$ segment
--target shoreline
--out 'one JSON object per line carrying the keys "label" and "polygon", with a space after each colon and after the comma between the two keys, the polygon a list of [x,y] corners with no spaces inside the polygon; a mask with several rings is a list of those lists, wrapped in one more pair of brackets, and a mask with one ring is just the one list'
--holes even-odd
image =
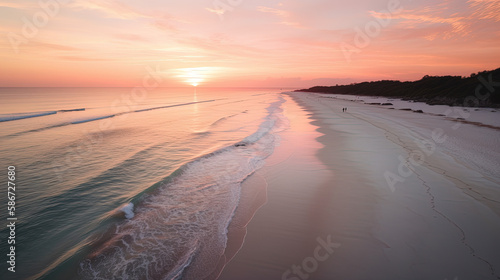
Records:
{"label": "shoreline", "polygon": [[[256,213],[247,226],[247,233],[243,244],[239,252],[227,265],[221,274],[219,279],[282,279],[283,274],[292,266],[297,258],[302,259],[310,254],[317,244],[317,237],[326,238],[326,232],[319,233],[324,226],[324,221],[317,212],[320,208],[311,206],[310,200],[322,204],[325,191],[329,190],[323,186],[331,179],[332,174],[314,155],[315,151],[322,146],[314,140],[322,135],[316,131],[316,127],[310,126],[305,111],[293,104],[290,98],[286,97],[287,101],[284,105],[284,114],[290,121],[290,128],[277,134],[281,137],[280,144],[266,161],[266,165],[252,176],[264,179],[267,186],[267,202]],[[241,188],[253,188],[255,184],[246,184]],[[300,142],[300,150],[295,146]],[[312,187],[304,189],[305,185]],[[307,174],[314,174],[312,178]]]}

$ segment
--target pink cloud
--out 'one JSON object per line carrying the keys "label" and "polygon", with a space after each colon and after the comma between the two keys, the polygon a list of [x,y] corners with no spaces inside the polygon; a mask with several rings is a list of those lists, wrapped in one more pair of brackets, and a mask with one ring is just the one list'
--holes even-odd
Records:
{"label": "pink cloud", "polygon": [[480,19],[492,19],[496,21],[500,21],[500,1],[496,0],[469,0],[468,2],[473,9],[474,9],[474,13],[472,15],[473,18]]}
{"label": "pink cloud", "polygon": [[[466,37],[472,33],[476,33],[478,28],[476,25],[481,21],[487,20],[500,21],[500,0],[467,0],[468,8],[457,12],[452,12],[452,7],[457,5],[452,1],[446,1],[442,3],[410,10],[405,10],[401,13],[390,16],[393,19],[398,20],[398,27],[406,29],[411,34],[419,35],[417,30],[426,30],[427,34],[420,34],[419,36],[428,40],[434,40],[438,38],[449,39],[455,37]],[[383,19],[387,18],[386,14],[371,11],[370,13],[373,17]]]}
{"label": "pink cloud", "polygon": [[[292,16],[292,13],[288,11],[262,6],[257,6],[257,11],[264,13],[268,13],[276,15],[277,17],[281,19],[281,20],[280,24],[294,27],[299,28],[303,28],[303,26],[298,22],[291,20]],[[279,5],[283,7],[283,4]]]}
{"label": "pink cloud", "polygon": [[76,0],[71,3],[71,7],[79,9],[92,10],[100,12],[106,16],[110,18],[125,19],[129,19],[148,18],[152,16],[142,12],[141,12],[121,2],[113,0]]}

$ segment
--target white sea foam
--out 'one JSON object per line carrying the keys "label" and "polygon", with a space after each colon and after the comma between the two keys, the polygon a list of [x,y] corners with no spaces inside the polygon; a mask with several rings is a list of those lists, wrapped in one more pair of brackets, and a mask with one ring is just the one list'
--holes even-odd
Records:
{"label": "white sea foam", "polygon": [[[273,103],[267,108],[268,114],[256,132],[246,138],[238,144],[229,146],[199,158],[182,167],[180,174],[158,188],[151,194],[146,196],[135,208],[135,217],[117,226],[113,241],[109,241],[99,256],[82,262],[80,274],[83,279],[120,279],[124,277],[132,278],[159,279],[205,279],[217,265],[218,259],[224,252],[227,240],[227,228],[239,203],[241,183],[264,164],[264,160],[273,152],[277,139],[273,132],[281,130],[285,125],[280,106],[286,100],[279,96],[279,101]],[[121,209],[126,213],[134,207],[130,204]]]}
{"label": "white sea foam", "polygon": [[132,203],[128,203],[127,205],[123,206],[120,210],[125,213],[125,217],[128,219],[132,219],[134,216],[134,211],[133,213],[134,208],[134,204]]}

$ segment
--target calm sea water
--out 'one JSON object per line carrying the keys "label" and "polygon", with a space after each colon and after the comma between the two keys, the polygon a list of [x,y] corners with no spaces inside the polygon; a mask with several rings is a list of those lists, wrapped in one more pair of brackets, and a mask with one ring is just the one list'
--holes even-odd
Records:
{"label": "calm sea water", "polygon": [[[273,89],[243,89],[165,88],[139,93],[126,88],[2,88],[0,92],[0,159],[5,189],[0,199],[0,221],[5,224],[0,232],[1,279],[202,279],[212,272],[225,248],[227,227],[238,204],[241,182],[261,166],[277,144],[274,132],[283,128],[286,122],[280,112],[284,99]],[[7,223],[7,166],[16,167],[16,274],[7,271],[8,234]]]}

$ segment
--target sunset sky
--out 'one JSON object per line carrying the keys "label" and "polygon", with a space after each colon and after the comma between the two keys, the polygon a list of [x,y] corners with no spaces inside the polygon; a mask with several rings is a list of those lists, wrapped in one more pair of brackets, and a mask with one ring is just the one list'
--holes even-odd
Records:
{"label": "sunset sky", "polygon": [[330,0],[191,0],[187,1],[157,0],[134,1],[130,0],[44,0],[38,1],[0,0],[0,28],[2,35],[0,43],[0,86],[136,86],[149,73],[145,68],[154,69],[162,78],[161,86],[226,86],[299,87],[384,79],[416,80],[425,75],[468,75],[473,72],[500,68],[500,0],[449,0],[445,1],[373,0],[334,1]]}

